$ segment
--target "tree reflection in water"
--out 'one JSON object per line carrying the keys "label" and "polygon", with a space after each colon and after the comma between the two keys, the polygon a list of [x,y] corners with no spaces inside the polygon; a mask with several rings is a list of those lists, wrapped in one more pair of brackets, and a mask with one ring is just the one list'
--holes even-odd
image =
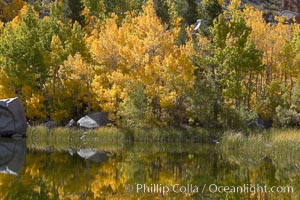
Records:
{"label": "tree reflection in water", "polygon": [[[259,155],[245,158],[241,152],[221,152],[216,145],[175,145],[154,147],[156,145],[142,144],[137,144],[115,151],[99,151],[84,149],[75,151],[57,151],[49,149],[44,151],[29,149],[26,155],[26,161],[23,168],[17,176],[6,174],[0,174],[0,193],[1,199],[114,199],[162,199],[162,194],[137,193],[136,191],[126,192],[125,187],[129,185],[144,184],[148,185],[159,184],[171,186],[177,184],[185,186],[191,184],[200,188],[198,193],[187,192],[179,194],[171,193],[166,194],[169,199],[299,199],[299,168],[282,163],[278,160],[284,156],[277,152],[276,157],[266,157]],[[207,188],[203,195],[201,191],[203,184],[213,184],[229,186],[248,184],[257,184],[270,186],[277,185],[285,186],[289,185],[294,187],[294,193],[259,193],[255,194],[243,193],[211,194]],[[90,155],[94,158],[99,158],[98,162],[83,155]],[[294,155],[291,159],[298,158]],[[293,163],[299,162],[294,159]]]}

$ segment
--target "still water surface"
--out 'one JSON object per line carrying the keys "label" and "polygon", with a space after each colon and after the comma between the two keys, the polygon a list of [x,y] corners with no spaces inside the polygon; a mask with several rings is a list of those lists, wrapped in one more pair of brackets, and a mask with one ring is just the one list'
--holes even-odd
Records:
{"label": "still water surface", "polygon": [[[258,152],[250,155],[256,155],[251,157],[245,157],[243,152],[223,152],[219,145],[189,144],[148,144],[144,143],[121,145],[106,144],[113,147],[100,149],[90,148],[89,144],[85,144],[80,148],[76,149],[70,148],[63,150],[56,150],[50,146],[42,150],[38,150],[31,146],[26,145],[26,140],[0,139],[0,199],[22,200],[31,199],[154,199],[280,199],[299,199],[300,168],[297,163],[297,155],[287,159],[289,155],[275,154],[275,157],[266,157]],[[254,186],[266,187],[268,191],[255,191]],[[271,186],[275,186],[281,192],[269,192]],[[292,187],[293,191],[287,191],[287,186]],[[281,157],[284,162],[280,161]]]}

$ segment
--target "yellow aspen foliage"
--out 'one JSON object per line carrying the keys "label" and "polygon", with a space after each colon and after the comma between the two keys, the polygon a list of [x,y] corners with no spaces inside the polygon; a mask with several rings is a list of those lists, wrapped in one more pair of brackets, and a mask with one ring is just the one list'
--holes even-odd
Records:
{"label": "yellow aspen foliage", "polygon": [[157,17],[154,10],[152,1],[149,1],[147,5],[143,7],[143,13],[137,16],[128,15],[119,27],[117,17],[113,16],[107,20],[100,30],[94,32],[92,36],[87,39],[94,61],[99,64],[96,68],[97,75],[92,84],[93,90],[100,105],[105,111],[111,113],[115,118],[121,103],[128,100],[129,93],[135,91],[131,89],[141,84],[148,101],[144,103],[148,105],[147,110],[153,112],[146,115],[150,116],[154,116],[160,120],[162,115],[167,116],[171,116],[175,107],[179,107],[183,108],[183,103],[187,95],[186,92],[192,88],[194,79],[194,68],[191,62],[185,54],[185,47],[179,47],[175,45],[175,38],[172,30],[167,30]]}
{"label": "yellow aspen foliage", "polygon": [[277,24],[266,23],[261,15],[263,15],[262,11],[258,11],[251,7],[247,6],[245,9],[246,21],[249,26],[251,26],[252,30],[250,36],[252,40],[255,44],[257,48],[263,52],[263,63],[266,67],[266,81],[267,83],[271,82],[273,78],[276,78],[284,75],[281,67],[282,63],[281,55],[285,48],[292,39],[293,35],[293,30],[295,25],[286,25],[281,21]]}
{"label": "yellow aspen foliage", "polygon": [[294,63],[297,68],[299,68],[300,66],[300,26],[297,26],[294,31],[294,42],[293,40],[294,44],[293,44],[296,54],[294,59]]}
{"label": "yellow aspen foliage", "polygon": [[83,9],[82,14],[84,17],[86,24],[84,28],[87,34],[91,33],[92,32],[94,23],[95,17],[90,15],[89,13],[89,9],[87,7],[83,7],[85,8]]}
{"label": "yellow aspen foliage", "polygon": [[6,198],[8,196],[10,185],[6,183],[12,183],[15,179],[15,177],[9,174],[7,174],[1,173],[0,176],[0,188],[1,186],[0,194],[2,198]]}
{"label": "yellow aspen foliage", "polygon": [[78,52],[73,56],[69,55],[68,59],[64,63],[60,68],[58,72],[59,79],[61,86],[59,87],[60,91],[59,93],[58,102],[60,102],[64,105],[67,101],[69,106],[65,106],[65,112],[57,111],[62,114],[66,112],[69,113],[76,112],[79,114],[86,111],[83,109],[85,108],[84,104],[87,104],[87,108],[90,113],[92,100],[91,89],[90,90],[92,80],[94,76],[93,66],[85,61],[82,56]]}
{"label": "yellow aspen foliage", "polygon": [[14,92],[14,88],[11,88],[10,83],[11,80],[10,79],[5,73],[3,69],[0,68],[0,98],[10,98],[16,96],[16,94]]}
{"label": "yellow aspen foliage", "polygon": [[112,160],[107,162],[107,165],[102,165],[100,171],[99,169],[96,171],[100,172],[101,170],[101,173],[96,173],[95,179],[92,180],[91,185],[91,192],[92,192],[95,199],[100,198],[104,195],[108,195],[112,193],[109,191],[113,191],[115,193],[121,189],[122,189],[128,179],[128,177],[123,175],[123,174],[120,176],[116,176],[116,162]]}
{"label": "yellow aspen foliage", "polygon": [[33,14],[35,16],[33,17],[39,18],[39,13],[36,11],[26,3],[25,3],[18,12],[18,13],[11,21],[11,23],[13,30],[16,30],[19,25],[19,23],[24,16],[29,12]]}
{"label": "yellow aspen foliage", "polygon": [[26,115],[28,118],[35,119],[44,119],[47,117],[46,115],[44,102],[45,98],[41,95],[36,93],[33,93],[32,89],[28,86],[23,86],[22,89],[23,98],[25,99],[24,104],[24,105],[26,108]]}
{"label": "yellow aspen foliage", "polygon": [[57,86],[58,72],[60,65],[61,64],[63,60],[64,50],[62,43],[59,37],[60,36],[54,35],[52,38],[50,46],[51,50],[50,54],[49,55],[50,68],[49,72],[52,76],[52,89],[49,90],[53,93],[51,95],[55,96],[56,94],[56,90],[55,90]]}
{"label": "yellow aspen foliage", "polygon": [[[255,78],[256,88],[258,88],[257,102],[252,101],[252,104],[256,105],[256,111],[261,114],[262,117],[269,118],[277,112],[281,106],[285,106],[291,102],[292,91],[296,81],[299,77],[299,69],[294,61],[297,53],[297,51],[294,45],[294,40],[296,31],[299,27],[297,23],[291,24],[285,23],[283,18],[275,17],[278,23],[266,23],[263,18],[263,13],[254,9],[253,7],[246,7],[244,11],[247,23],[252,29],[250,36],[252,41],[254,42],[256,46],[263,54],[262,63],[265,67],[263,74],[257,74]],[[263,96],[268,98],[260,98]]]}
{"label": "yellow aspen foliage", "polygon": [[222,5],[224,4],[224,0],[218,0],[218,2],[221,6]]}
{"label": "yellow aspen foliage", "polygon": [[[88,7],[84,7],[83,12],[82,10],[82,15],[83,15],[85,20],[85,24],[83,28],[84,29],[86,34],[89,35],[96,29],[100,27],[101,25],[101,21],[106,17],[104,16],[105,10],[102,10],[99,14],[99,16],[97,17],[93,15],[92,16]],[[104,5],[102,5],[100,6],[104,9]],[[103,4],[102,0],[100,3],[101,4]]]}
{"label": "yellow aspen foliage", "polygon": [[174,107],[176,103],[177,95],[177,93],[175,91],[167,92],[163,89],[165,88],[161,88],[162,99],[161,97],[160,100],[160,104],[162,108]]}
{"label": "yellow aspen foliage", "polygon": [[69,55],[68,59],[64,63],[64,69],[65,73],[67,73],[71,80],[72,79],[77,80],[81,80],[86,83],[89,83],[93,77],[94,71],[91,65],[85,62],[82,57],[79,53],[78,53],[73,56]]}

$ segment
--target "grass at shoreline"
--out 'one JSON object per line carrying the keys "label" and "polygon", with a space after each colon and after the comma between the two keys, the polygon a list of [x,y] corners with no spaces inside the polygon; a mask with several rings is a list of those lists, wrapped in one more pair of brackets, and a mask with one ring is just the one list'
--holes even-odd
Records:
{"label": "grass at shoreline", "polygon": [[260,133],[251,134],[247,136],[244,134],[240,132],[225,132],[222,138],[221,143],[223,144],[223,148],[232,149],[237,148],[241,148],[247,146],[256,146],[275,147],[279,145],[282,145],[287,144],[290,146],[299,146],[300,148],[300,130],[294,129],[272,129],[269,131],[267,131]]}
{"label": "grass at shoreline", "polygon": [[300,146],[300,130],[294,129],[287,129],[283,130],[277,129],[271,129],[270,131],[262,133],[246,136],[240,133],[225,133],[221,141],[220,150],[224,153],[228,155],[232,155],[238,153],[237,157],[238,157],[242,160],[246,159],[255,160],[260,160],[266,158],[270,159],[274,162],[283,163],[281,162],[289,163],[293,160],[294,161],[300,162],[299,158]]}
{"label": "grass at shoreline", "polygon": [[276,129],[272,129],[263,133],[251,134],[247,136],[240,133],[225,133],[218,149],[221,158],[225,158],[227,162],[234,166],[243,166],[244,169],[250,169],[257,172],[253,174],[260,174],[259,180],[263,180],[267,174],[274,173],[273,177],[277,177],[280,174],[284,174],[290,185],[293,181],[294,185],[298,185],[297,180],[299,180],[300,167],[300,130],[290,129],[282,130]]}
{"label": "grass at shoreline", "polygon": [[85,146],[90,146],[100,148],[111,148],[112,145],[115,148],[122,148],[131,143],[160,143],[165,144],[170,143],[185,143],[189,144],[202,143],[211,143],[216,140],[220,139],[221,133],[220,131],[211,131],[199,128],[193,128],[186,130],[182,130],[173,128],[169,128],[161,129],[163,128],[143,129],[122,129],[114,127],[107,127],[91,130],[70,129],[68,128],[60,127],[52,129],[42,126],[36,126],[34,127],[29,127],[27,133],[27,143],[28,145],[37,149],[42,149],[45,147],[52,147],[56,149],[65,149],[69,147],[81,148]]}
{"label": "grass at shoreline", "polygon": [[131,143],[160,143],[164,144],[171,143],[185,143],[189,144],[200,143],[213,143],[216,141],[220,141],[220,147],[222,151],[238,151],[244,154],[263,154],[267,155],[276,150],[276,151],[289,152],[300,151],[300,130],[290,129],[285,130],[273,129],[264,132],[247,134],[239,132],[228,131],[223,133],[219,130],[217,131],[198,128],[193,128],[185,130],[181,130],[172,128],[168,128],[164,129],[160,128],[148,129],[122,129],[114,127],[105,127],[93,130],[86,130],[62,128],[49,129],[43,126],[37,126],[28,128],[27,136],[28,138],[27,143],[31,146],[40,147],[51,146],[57,149],[64,149],[72,146],[80,148],[86,145],[91,146],[104,148],[111,147],[111,144],[115,144],[115,148],[122,148]]}
{"label": "grass at shoreline", "polygon": [[76,140],[78,139],[88,141],[92,140],[100,142],[140,142],[183,143],[211,143],[215,141],[221,141],[224,147],[235,148],[247,143],[248,144],[256,144],[260,145],[264,144],[268,145],[269,144],[287,143],[300,144],[300,130],[294,129],[273,129],[261,132],[244,132],[227,131],[198,128],[182,129],[170,128],[159,128],[145,129],[139,128],[127,129],[123,129],[115,127],[104,127],[97,129],[86,130],[82,129],[73,129],[61,127],[50,129],[44,126],[36,126],[32,127],[29,127],[27,131],[27,138],[32,139],[63,140]]}
{"label": "grass at shoreline", "polygon": [[[114,127],[105,127],[93,130],[88,130],[72,129],[57,127],[59,128],[49,129],[43,126],[37,126],[33,127],[29,127],[27,133],[27,147],[31,150],[54,151],[66,151],[69,149],[77,149],[86,148],[99,149],[110,152],[116,152],[125,150],[136,151],[148,151],[153,152],[174,151],[176,152],[184,150],[194,151],[203,150],[203,148],[208,147],[207,143],[212,143],[215,139],[221,135],[221,132],[216,131],[212,132],[205,129],[198,129],[194,128],[189,130],[180,130],[172,128],[164,129],[121,129]],[[199,148],[199,143],[201,143],[201,148]]]}

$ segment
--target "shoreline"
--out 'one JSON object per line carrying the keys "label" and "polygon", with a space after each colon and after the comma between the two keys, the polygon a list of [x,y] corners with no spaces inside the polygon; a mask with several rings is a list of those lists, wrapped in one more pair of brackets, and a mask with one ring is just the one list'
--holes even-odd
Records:
{"label": "shoreline", "polygon": [[107,127],[101,127],[97,129],[77,129],[61,127],[52,128],[48,128],[44,126],[34,126],[28,128],[27,133],[27,138],[34,139],[34,138],[39,139],[47,138],[48,139],[60,139],[62,140],[69,139],[92,140],[112,142],[146,142],[169,143],[213,143],[216,141],[220,140],[223,133],[223,131],[219,129],[211,129],[197,128],[181,129],[172,127],[164,128],[129,128]]}
{"label": "shoreline", "polygon": [[52,129],[42,126],[37,126],[28,128],[27,135],[27,142],[30,144],[36,144],[39,146],[54,146],[67,148],[73,145],[80,147],[89,144],[96,147],[102,144],[116,144],[120,146],[126,146],[139,143],[144,144],[148,143],[153,144],[218,144],[222,150],[230,151],[239,149],[251,152],[253,150],[257,151],[259,149],[263,152],[269,149],[273,150],[276,149],[290,150],[288,151],[300,150],[300,130],[296,129],[273,129],[248,133],[247,130],[238,132],[231,130],[226,131],[218,129],[190,128],[192,129],[160,128],[144,129],[140,128],[128,129],[123,129],[115,127],[103,127],[98,129],[88,130],[64,128],[60,127]]}

